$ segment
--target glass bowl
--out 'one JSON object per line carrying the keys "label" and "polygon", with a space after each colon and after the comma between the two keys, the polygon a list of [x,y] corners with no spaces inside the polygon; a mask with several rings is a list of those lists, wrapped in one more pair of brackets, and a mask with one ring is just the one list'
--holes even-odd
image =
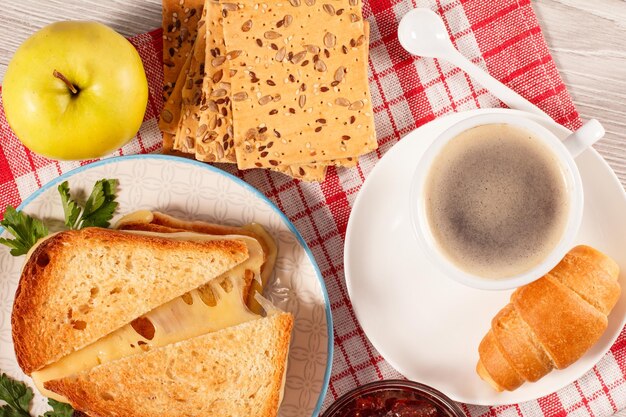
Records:
{"label": "glass bowl", "polygon": [[[362,416],[366,417],[375,416],[446,417],[467,417],[458,405],[442,393],[428,386],[415,382],[404,380],[385,380],[370,383],[359,387],[345,394],[336,401],[323,413],[321,417],[355,417]],[[360,409],[360,413],[356,413]]]}

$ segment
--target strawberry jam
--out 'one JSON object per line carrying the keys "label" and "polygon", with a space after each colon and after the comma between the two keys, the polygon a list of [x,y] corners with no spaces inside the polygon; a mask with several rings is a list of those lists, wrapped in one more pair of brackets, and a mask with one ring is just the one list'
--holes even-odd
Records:
{"label": "strawberry jam", "polygon": [[358,388],[342,397],[327,410],[322,417],[465,417],[459,407],[444,395],[433,389],[424,385],[411,382],[397,380],[399,381],[385,381],[375,382]]}

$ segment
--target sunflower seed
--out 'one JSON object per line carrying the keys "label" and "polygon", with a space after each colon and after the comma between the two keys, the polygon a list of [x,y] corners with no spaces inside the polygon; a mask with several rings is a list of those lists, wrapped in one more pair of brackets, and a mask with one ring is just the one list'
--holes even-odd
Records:
{"label": "sunflower seed", "polygon": [[364,44],[365,40],[365,36],[363,35],[359,36],[359,37],[356,42],[356,46],[360,46]]}
{"label": "sunflower seed", "polygon": [[329,14],[329,15],[334,16],[335,14],[335,7],[328,3],[323,5],[323,10]]}
{"label": "sunflower seed", "polygon": [[286,53],[286,49],[285,47],[281,47],[276,54],[275,59],[276,61],[281,62],[284,60]]}
{"label": "sunflower seed", "polygon": [[362,100],[359,100],[354,102],[349,106],[349,110],[361,110],[364,106],[364,104]]}
{"label": "sunflower seed", "polygon": [[186,136],[185,141],[186,141],[186,145],[187,149],[193,149],[195,144],[195,140],[194,138],[190,136]]}
{"label": "sunflower seed", "polygon": [[304,94],[299,96],[299,104],[300,108],[304,108],[304,107],[306,104],[306,94],[305,96]]}
{"label": "sunflower seed", "polygon": [[305,51],[301,51],[293,56],[291,59],[291,61],[293,64],[297,64],[301,62],[304,58],[305,57],[307,52]]}
{"label": "sunflower seed", "polygon": [[316,0],[305,0],[305,3],[309,6],[314,6],[316,2]]}
{"label": "sunflower seed", "polygon": [[336,37],[333,33],[329,32],[327,32],[324,36],[324,45],[329,48],[331,48],[335,46],[336,44]]}
{"label": "sunflower seed", "polygon": [[300,0],[289,0],[289,3],[294,7],[299,7],[301,4]]}
{"label": "sunflower seed", "polygon": [[223,10],[230,11],[235,11],[238,9],[237,4],[233,3],[224,3],[222,4]]}
{"label": "sunflower seed", "polygon": [[222,159],[224,156],[224,150],[222,146],[219,142],[216,142],[216,147],[218,158]]}
{"label": "sunflower seed", "polygon": [[248,32],[252,28],[253,24],[252,20],[248,20],[242,24],[241,30],[244,32]]}
{"label": "sunflower seed", "polygon": [[213,91],[211,94],[212,97],[222,97],[227,95],[227,91],[225,89],[221,88]]}
{"label": "sunflower seed", "polygon": [[342,51],[345,55],[346,54],[348,53],[348,49],[344,44],[342,47]]}
{"label": "sunflower seed", "polygon": [[291,25],[291,24],[293,21],[293,17],[290,15],[285,15],[283,19],[283,24],[285,28],[286,28]]}
{"label": "sunflower seed", "polygon": [[211,65],[214,67],[218,67],[224,63],[226,59],[226,57],[224,56],[219,56],[213,59],[212,58]]}
{"label": "sunflower seed", "polygon": [[232,97],[233,101],[242,101],[248,98],[248,94],[245,92],[237,92],[239,93],[235,93]]}
{"label": "sunflower seed", "polygon": [[360,19],[356,14],[352,13],[351,12],[350,19],[352,23],[360,21]]}
{"label": "sunflower seed", "polygon": [[162,114],[161,115],[162,119],[167,123],[169,123],[173,121],[173,114],[168,110],[163,110]]}
{"label": "sunflower seed", "polygon": [[275,31],[267,31],[264,33],[264,37],[267,39],[276,39],[281,37],[282,35],[279,33]]}
{"label": "sunflower seed", "polygon": [[208,128],[209,127],[205,124],[203,124],[199,126],[196,132],[196,136],[197,138],[201,138],[207,130]]}
{"label": "sunflower seed", "polygon": [[208,143],[206,142],[212,141],[216,139],[218,135],[217,132],[213,131],[209,131],[211,132],[206,133],[203,138],[202,141],[204,143]]}
{"label": "sunflower seed", "polygon": [[262,97],[261,97],[258,101],[260,105],[264,105],[267,104],[273,100],[272,96],[270,95],[266,95]]}
{"label": "sunflower seed", "polygon": [[212,77],[212,79],[213,83],[217,83],[222,79],[223,75],[223,71],[224,70],[220,69],[214,73]]}
{"label": "sunflower seed", "polygon": [[326,65],[323,60],[319,60],[315,63],[314,68],[319,72],[325,72],[327,69]]}
{"label": "sunflower seed", "polygon": [[359,0],[349,0],[350,7],[351,6],[356,6],[358,1]]}
{"label": "sunflower seed", "polygon": [[314,55],[317,54],[319,54],[320,50],[320,48],[314,45],[308,44],[310,45],[305,45],[306,50],[310,53]]}
{"label": "sunflower seed", "polygon": [[338,82],[340,82],[344,79],[345,75],[345,67],[341,66],[335,71],[334,78],[334,80]]}
{"label": "sunflower seed", "polygon": [[240,50],[233,50],[226,54],[226,58],[229,60],[231,60],[235,59],[240,56],[240,55],[242,51]]}
{"label": "sunflower seed", "polygon": [[216,127],[218,123],[218,119],[219,120],[217,115],[214,115],[209,122],[209,129],[214,130]]}
{"label": "sunflower seed", "polygon": [[219,111],[216,102],[212,100],[210,100],[207,102],[207,106],[210,111],[213,112],[217,113]]}
{"label": "sunflower seed", "polygon": [[341,97],[340,97],[335,100],[335,104],[339,105],[340,106],[348,107],[351,105],[350,101],[345,98]]}

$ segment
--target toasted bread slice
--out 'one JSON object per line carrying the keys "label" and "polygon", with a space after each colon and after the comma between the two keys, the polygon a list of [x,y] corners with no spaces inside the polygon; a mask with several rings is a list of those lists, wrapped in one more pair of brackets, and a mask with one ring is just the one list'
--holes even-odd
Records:
{"label": "toasted bread slice", "polygon": [[98,228],[88,228],[78,231],[66,231],[51,236],[36,247],[25,264],[15,298],[12,315],[12,329],[17,361],[25,373],[29,374],[105,336],[155,308],[198,287],[248,259],[247,245],[236,239],[213,240],[202,242],[183,241]]}
{"label": "toasted bread slice", "polygon": [[46,388],[67,397],[74,408],[93,417],[103,417],[113,415],[121,417],[186,416],[221,417],[226,416],[275,417],[281,399],[293,317],[288,313],[278,313],[256,320],[104,364],[72,376],[45,383]]}
{"label": "toasted bread slice", "polygon": [[141,210],[130,214],[121,219],[115,227],[121,230],[145,231],[161,233],[191,232],[212,235],[243,235],[257,240],[263,249],[264,259],[261,269],[261,282],[255,281],[251,282],[251,292],[246,289],[244,296],[249,307],[258,314],[262,309],[253,296],[257,292],[262,295],[264,286],[269,282],[277,257],[277,247],[273,238],[261,225],[251,224],[240,227],[228,226],[200,221],[186,221],[155,211]]}

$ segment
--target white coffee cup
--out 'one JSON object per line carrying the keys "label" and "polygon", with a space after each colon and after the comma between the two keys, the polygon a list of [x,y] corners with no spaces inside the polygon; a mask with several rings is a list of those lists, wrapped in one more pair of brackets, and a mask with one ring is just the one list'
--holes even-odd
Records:
{"label": "white coffee cup", "polygon": [[[529,283],[543,276],[555,266],[573,246],[582,220],[584,201],[582,182],[574,158],[603,136],[604,130],[599,122],[592,120],[561,142],[550,130],[530,118],[510,114],[494,113],[471,117],[456,124],[437,137],[427,149],[419,161],[412,181],[410,193],[410,210],[414,231],[420,245],[431,261],[435,265],[448,277],[458,282],[477,289],[500,290],[515,288]],[[504,124],[523,129],[529,132],[550,150],[560,165],[565,181],[567,196],[569,200],[566,225],[559,241],[552,251],[535,266],[523,273],[512,276],[497,278],[485,278],[466,272],[450,260],[442,251],[433,235],[426,213],[425,185],[434,160],[449,142],[460,134],[475,127],[490,124]]]}

